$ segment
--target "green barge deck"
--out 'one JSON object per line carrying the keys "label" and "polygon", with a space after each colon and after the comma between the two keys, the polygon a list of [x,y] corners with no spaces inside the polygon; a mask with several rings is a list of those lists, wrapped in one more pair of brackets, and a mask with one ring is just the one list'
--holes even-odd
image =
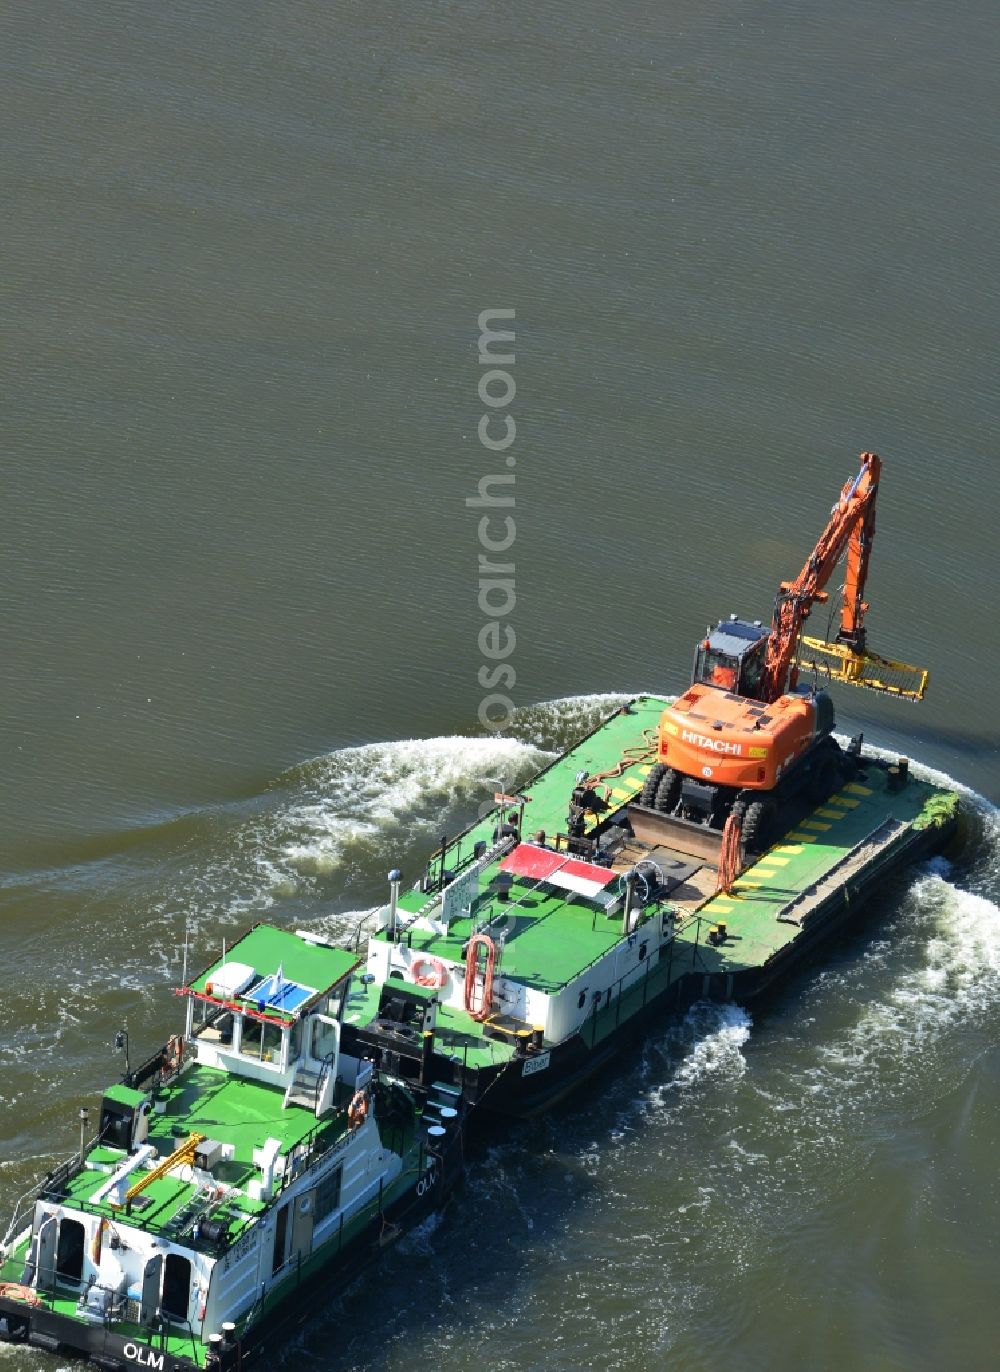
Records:
{"label": "green barge deck", "polygon": [[[691,836],[655,832],[658,816],[636,804],[656,757],[656,728],[668,698],[645,695],[611,717],[523,787],[522,844],[542,833],[546,849],[560,844],[570,794],[581,772],[602,788],[610,809],[587,822],[587,833],[601,835],[611,823],[627,826],[627,836],[608,864],[619,877],[644,860],[679,874],[660,888],[626,939],[620,915],[572,890],[514,874],[505,898],[497,880],[512,843],[498,845],[504,813],[495,810],[434,856],[420,885],[399,895],[397,937],[385,926],[373,935],[369,948],[367,985],[355,983],[345,1013],[345,1029],[367,1051],[378,1050],[387,994],[392,991],[436,1000],[435,1072],[458,1083],[524,1076],[531,1052],[565,1050],[569,1045],[557,1036],[538,1042],[537,1021],[499,1012],[482,1021],[469,1015],[459,990],[469,939],[500,918],[503,932],[499,966],[508,995],[534,1005],[585,991],[588,1012],[573,1034],[576,1056],[594,1051],[657,1013],[683,1008],[699,998],[751,1000],[815,942],[842,921],[887,871],[943,845],[955,822],[958,797],[905,772],[901,780],[884,762],[864,755],[854,776],[821,804],[804,810],[789,832],[747,866],[727,893],[716,893],[717,870],[707,830]],[[468,872],[485,847],[488,859],[469,907],[456,918],[440,919],[442,892]],[[421,961],[447,971],[446,984],[432,990],[410,984]],[[624,950],[637,942],[643,958],[623,966]],[[669,938],[656,937],[670,920]]]}

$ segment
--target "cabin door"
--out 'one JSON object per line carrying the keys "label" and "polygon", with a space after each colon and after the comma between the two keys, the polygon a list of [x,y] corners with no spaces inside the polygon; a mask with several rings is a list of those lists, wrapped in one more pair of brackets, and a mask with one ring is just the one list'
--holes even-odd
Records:
{"label": "cabin door", "polygon": [[272,1261],[272,1276],[277,1274],[285,1264],[288,1235],[288,1212],[290,1203],[287,1202],[277,1210],[276,1215]]}
{"label": "cabin door", "polygon": [[140,1313],[140,1323],[146,1327],[153,1323],[158,1309],[163,1259],[163,1254],[157,1254],[148,1261],[144,1269],[142,1281]]}
{"label": "cabin door", "polygon": [[165,1260],[163,1285],[160,1306],[161,1312],[165,1320],[188,1321],[191,1296],[191,1287],[192,1267],[189,1259],[177,1253],[168,1253]]}
{"label": "cabin door", "polygon": [[64,1215],[60,1223],[56,1254],[56,1275],[58,1280],[66,1285],[78,1286],[82,1279],[85,1245],[85,1232],[83,1224],[77,1220]]}
{"label": "cabin door", "polygon": [[294,1205],[294,1213],[292,1233],[291,1258],[293,1262],[306,1259],[311,1252],[314,1223],[315,1188],[296,1198]]}
{"label": "cabin door", "polygon": [[58,1221],[55,1215],[50,1215],[41,1222],[37,1237],[37,1285],[39,1290],[52,1291],[55,1283],[55,1267]]}
{"label": "cabin door", "polygon": [[329,1060],[335,1070],[339,1052],[340,1030],[339,1022],[329,1017],[321,1015],[310,1016],[312,1031],[311,1056],[319,1061]]}

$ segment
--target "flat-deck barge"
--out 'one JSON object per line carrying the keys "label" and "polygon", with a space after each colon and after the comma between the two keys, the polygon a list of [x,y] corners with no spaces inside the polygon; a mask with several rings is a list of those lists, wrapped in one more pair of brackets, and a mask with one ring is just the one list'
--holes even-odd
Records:
{"label": "flat-deck barge", "polygon": [[[412,890],[395,891],[369,944],[365,974],[355,987],[343,1025],[345,1047],[402,1077],[450,1083],[490,1110],[517,1115],[534,1114],[577,1085],[650,1024],[699,1000],[751,1002],[846,921],[887,874],[947,846],[957,823],[958,797],[855,747],[823,803],[803,804],[783,837],[749,861],[729,890],[718,890],[720,833],[658,813],[639,802],[657,756],[656,728],[669,699],[644,695],[619,710],[491,814],[439,849]],[[588,817],[583,837],[566,837],[567,803],[583,777],[609,808]]]}

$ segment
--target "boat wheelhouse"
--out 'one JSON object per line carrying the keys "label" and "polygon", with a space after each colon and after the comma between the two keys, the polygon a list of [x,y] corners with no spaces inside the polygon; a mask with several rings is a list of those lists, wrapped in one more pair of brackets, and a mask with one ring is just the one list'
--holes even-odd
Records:
{"label": "boat wheelhouse", "polygon": [[0,1335],[50,1349],[83,1352],[103,1367],[149,1366],[163,1370],[243,1367],[262,1354],[274,1333],[320,1292],[329,1296],[333,1276],[352,1274],[446,1195],[461,1166],[459,1092],[400,1082],[341,1047],[342,1016],[350,1000],[357,957],[307,934],[258,924],[178,991],[186,1006],[184,1031],[103,1095],[98,1134],[78,1155],[49,1175],[11,1226],[0,1257]]}

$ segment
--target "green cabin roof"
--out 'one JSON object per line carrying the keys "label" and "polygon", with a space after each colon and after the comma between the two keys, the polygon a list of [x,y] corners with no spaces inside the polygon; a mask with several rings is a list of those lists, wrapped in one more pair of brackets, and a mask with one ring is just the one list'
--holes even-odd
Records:
{"label": "green cabin roof", "polygon": [[[361,962],[358,956],[346,950],[308,941],[294,933],[264,924],[257,924],[184,988],[187,992],[203,996],[207,994],[206,988],[223,966],[232,963],[242,963],[253,968],[257,979],[275,976],[280,970],[283,981],[294,982],[319,994],[325,994],[340,982]],[[310,996],[309,1001],[291,1013],[283,1013],[286,1019],[296,1019],[299,1008],[304,1010],[316,996]],[[236,999],[243,1000],[247,996],[245,992]]]}

